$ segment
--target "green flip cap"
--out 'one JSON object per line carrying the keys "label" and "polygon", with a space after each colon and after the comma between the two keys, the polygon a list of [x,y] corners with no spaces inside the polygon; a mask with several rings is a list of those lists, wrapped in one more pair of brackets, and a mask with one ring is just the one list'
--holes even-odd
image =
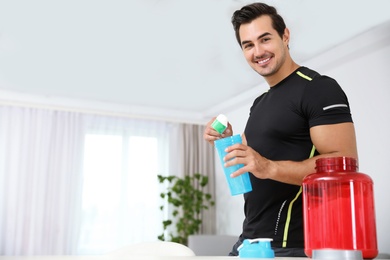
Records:
{"label": "green flip cap", "polygon": [[215,119],[211,125],[211,127],[217,131],[218,133],[222,134],[225,130],[227,128],[228,122],[227,117],[225,115],[221,114],[219,115],[218,115],[216,119]]}

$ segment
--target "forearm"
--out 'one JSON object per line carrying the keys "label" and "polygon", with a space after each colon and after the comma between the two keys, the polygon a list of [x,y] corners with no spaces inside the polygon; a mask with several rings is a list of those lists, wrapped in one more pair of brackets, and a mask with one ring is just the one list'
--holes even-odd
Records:
{"label": "forearm", "polygon": [[358,159],[356,141],[353,123],[341,123],[341,124],[313,127],[311,130],[311,136],[314,145],[320,155],[299,162],[293,161],[273,161],[266,158],[247,145],[245,135],[243,135],[243,144],[237,144],[232,146],[227,149],[228,155],[225,157],[226,167],[238,164],[244,164],[244,166],[232,174],[232,178],[249,171],[256,177],[260,179],[270,179],[281,182],[290,184],[301,185],[304,177],[311,173],[315,173],[315,161],[320,158],[325,157],[339,157],[344,156]]}
{"label": "forearm", "polygon": [[270,167],[269,174],[268,178],[277,181],[290,184],[298,185],[300,186],[305,176],[315,171],[315,157],[307,160],[299,162],[291,161],[270,161]]}
{"label": "forearm", "polygon": [[309,174],[315,172],[315,161],[320,158],[327,157],[342,157],[340,156],[350,157],[358,159],[358,157],[354,127],[352,123],[340,123],[340,124],[320,126],[311,128],[311,137],[316,148],[320,155],[311,158],[300,162],[286,161],[274,161],[270,163],[270,174],[269,178],[279,181],[292,184],[301,185],[304,177]]}
{"label": "forearm", "polygon": [[269,179],[271,179],[285,183],[297,185],[301,185],[303,180],[307,175],[315,172],[315,161],[320,158],[329,157],[334,157],[345,156],[352,157],[357,159],[357,154],[352,152],[350,153],[332,152],[334,153],[329,153],[316,156],[306,160],[298,162],[290,161],[271,161],[270,164]]}

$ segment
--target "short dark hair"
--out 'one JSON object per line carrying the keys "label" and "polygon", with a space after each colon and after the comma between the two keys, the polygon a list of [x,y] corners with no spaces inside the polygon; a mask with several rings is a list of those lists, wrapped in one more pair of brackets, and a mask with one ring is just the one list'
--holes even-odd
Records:
{"label": "short dark hair", "polygon": [[240,10],[236,10],[233,14],[231,21],[233,25],[238,43],[241,47],[241,40],[239,34],[239,30],[241,25],[251,22],[257,18],[263,15],[268,15],[272,20],[272,24],[273,28],[277,31],[280,37],[283,38],[284,31],[286,27],[285,23],[283,19],[277,12],[276,8],[268,5],[264,3],[256,2],[258,3],[254,3],[244,6]]}

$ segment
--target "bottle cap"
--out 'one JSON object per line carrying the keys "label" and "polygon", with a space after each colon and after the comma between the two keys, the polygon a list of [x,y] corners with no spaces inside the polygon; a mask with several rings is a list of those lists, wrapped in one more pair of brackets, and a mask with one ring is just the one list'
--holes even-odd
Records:
{"label": "bottle cap", "polygon": [[218,115],[216,119],[215,119],[211,125],[211,127],[215,129],[215,130],[221,134],[224,132],[227,127],[228,123],[227,117],[225,115],[221,114],[219,115]]}
{"label": "bottle cap", "polygon": [[242,242],[244,243],[238,247],[239,255],[240,258],[274,258],[275,256],[274,251],[271,247],[270,241],[271,243],[272,239],[270,238],[258,238],[254,239],[246,239]]}

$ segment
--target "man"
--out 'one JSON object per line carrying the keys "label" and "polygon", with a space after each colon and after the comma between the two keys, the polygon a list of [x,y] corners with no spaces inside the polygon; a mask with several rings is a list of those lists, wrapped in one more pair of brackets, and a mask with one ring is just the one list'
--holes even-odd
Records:
{"label": "man", "polygon": [[[245,204],[245,218],[242,232],[230,255],[238,255],[237,248],[244,239],[263,238],[273,238],[272,246],[277,256],[304,256],[303,220],[301,191],[301,185],[304,177],[309,174],[315,172],[315,162],[317,158],[346,156],[358,158],[354,127],[347,98],[343,91],[336,81],[295,63],[289,53],[290,33],[283,20],[274,7],[261,3],[252,3],[233,13],[232,21],[237,40],[249,65],[264,78],[270,87],[268,91],[256,98],[250,110],[250,114],[243,135],[243,144],[237,144],[228,148],[228,154],[225,158],[226,166],[244,163],[244,167],[232,174],[233,177],[249,171],[253,188],[252,192],[244,194]],[[207,125],[204,134],[204,139],[211,143],[220,138],[232,135],[233,131],[230,124],[222,136],[210,127],[214,117]]]}

